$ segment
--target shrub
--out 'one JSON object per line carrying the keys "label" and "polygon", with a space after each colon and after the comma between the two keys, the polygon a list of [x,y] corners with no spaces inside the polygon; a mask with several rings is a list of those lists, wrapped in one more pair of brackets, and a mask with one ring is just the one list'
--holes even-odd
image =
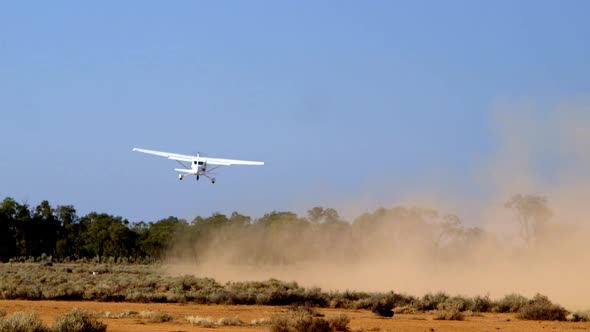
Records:
{"label": "shrub", "polygon": [[437,304],[436,309],[441,310],[447,310],[445,311],[453,310],[461,312],[465,311],[474,306],[474,301],[468,298],[458,296],[454,296],[456,297],[447,298],[443,301]]}
{"label": "shrub", "polygon": [[215,321],[210,317],[191,316],[187,316],[186,319],[189,323],[195,325],[210,328],[215,326]]}
{"label": "shrub", "polygon": [[218,326],[242,326],[246,324],[237,317],[224,317],[220,318],[216,321],[210,317],[191,316],[187,316],[186,319],[189,323],[194,325],[211,328]]}
{"label": "shrub", "polygon": [[143,311],[139,313],[139,317],[141,318],[148,319],[149,322],[156,323],[161,323],[171,321],[173,317],[172,316],[171,314],[165,312]]}
{"label": "shrub", "polygon": [[161,323],[171,321],[173,318],[171,314],[164,312],[156,312],[150,319],[149,321],[152,322],[157,323]]}
{"label": "shrub", "polygon": [[119,313],[104,312],[101,317],[114,319],[119,318],[125,318],[135,316],[139,313],[133,310],[128,309]]}
{"label": "shrub", "polygon": [[348,325],[350,321],[350,319],[347,315],[343,314],[339,314],[339,315],[331,317],[330,316],[327,320],[332,331],[348,331]]}
{"label": "shrub", "polygon": [[590,311],[577,311],[568,316],[568,320],[576,322],[586,322],[590,321]]}
{"label": "shrub", "polygon": [[474,312],[488,312],[492,309],[493,305],[493,304],[488,295],[487,295],[483,297],[477,296],[473,298],[472,305],[469,309],[470,310]]}
{"label": "shrub", "polygon": [[496,302],[493,306],[492,311],[502,313],[510,312],[513,313],[517,312],[524,306],[528,303],[528,299],[523,296],[514,293],[505,296],[504,298]]}
{"label": "shrub", "polygon": [[443,292],[439,292],[435,294],[429,293],[424,295],[421,299],[413,301],[413,304],[416,308],[418,310],[424,311],[437,309],[439,304],[443,303],[449,299],[449,296]]}
{"label": "shrub", "polygon": [[93,318],[90,313],[82,310],[76,309],[60,317],[58,317],[57,321],[53,326],[53,331],[68,332],[102,332],[106,331],[107,325]]}
{"label": "shrub", "polygon": [[446,310],[439,310],[434,318],[436,320],[456,320],[460,321],[464,320],[464,314],[458,310],[456,309],[450,309]]}
{"label": "shrub", "polygon": [[8,316],[0,319],[0,332],[50,332],[50,330],[38,317],[36,313],[28,313],[18,312]]}
{"label": "shrub", "polygon": [[242,321],[236,316],[231,318],[229,317],[223,317],[217,320],[219,321],[215,322],[220,326],[242,326],[246,324]]}
{"label": "shrub", "polygon": [[317,312],[308,310],[304,307],[298,307],[291,310],[287,313],[273,316],[271,320],[270,327],[270,332],[327,332],[332,331],[330,324],[327,320],[321,317],[317,317]]}
{"label": "shrub", "polygon": [[553,304],[547,297],[540,294],[538,294],[519,310],[517,317],[521,319],[530,320],[552,320],[565,321],[568,313],[564,308],[556,304]]}

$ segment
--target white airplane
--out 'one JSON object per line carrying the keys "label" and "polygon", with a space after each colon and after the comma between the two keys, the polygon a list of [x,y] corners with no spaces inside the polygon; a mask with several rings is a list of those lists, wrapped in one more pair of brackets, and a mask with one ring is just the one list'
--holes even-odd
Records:
{"label": "white airplane", "polygon": [[[264,162],[256,161],[234,160],[228,159],[212,158],[200,156],[198,152],[195,156],[178,154],[173,153],[150,150],[137,148],[133,148],[133,151],[162,156],[176,161],[184,167],[182,168],[175,168],[174,170],[181,173],[178,180],[182,180],[185,176],[192,175],[196,176],[196,179],[199,180],[200,176],[206,176],[213,184],[217,180],[209,175],[210,172],[222,166],[237,165],[264,165]],[[181,162],[190,162],[190,167]],[[208,168],[209,165],[215,165],[215,167]]]}

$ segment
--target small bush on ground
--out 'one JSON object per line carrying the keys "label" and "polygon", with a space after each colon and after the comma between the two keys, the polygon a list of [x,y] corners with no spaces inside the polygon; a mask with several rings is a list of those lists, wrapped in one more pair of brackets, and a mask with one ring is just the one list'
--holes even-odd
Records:
{"label": "small bush on ground", "polygon": [[194,325],[211,328],[215,326],[215,321],[210,317],[191,316],[187,316],[186,319],[189,323]]}
{"label": "small bush on ground", "polygon": [[493,306],[493,302],[491,300],[488,295],[487,295],[483,297],[481,296],[477,296],[473,298],[471,307],[468,309],[472,311],[480,313],[483,312],[489,312]]}
{"label": "small bush on ground", "polygon": [[218,319],[216,323],[220,326],[242,326],[246,324],[242,321],[236,316],[234,317],[223,317]]}
{"label": "small bush on ground", "polygon": [[165,312],[143,311],[139,313],[139,317],[141,318],[148,319],[149,322],[154,323],[162,323],[171,321],[173,318],[171,314]]}
{"label": "small bush on ground", "polygon": [[465,317],[463,312],[473,305],[473,300],[460,297],[455,297],[451,298],[447,298],[442,302],[438,303],[436,316],[433,318],[436,320],[458,320],[462,321]]}
{"label": "small bush on ground", "polygon": [[552,320],[565,321],[568,314],[567,310],[560,306],[551,302],[547,297],[540,294],[538,294],[519,310],[517,317],[521,319],[530,320]]}
{"label": "small bush on ground", "polygon": [[53,331],[68,332],[102,332],[106,331],[107,325],[93,318],[91,314],[87,312],[82,310],[76,309],[62,316],[58,317],[57,321],[53,326]]}
{"label": "small bush on ground", "polygon": [[281,314],[273,316],[270,323],[270,332],[328,332],[332,331],[329,321],[322,317],[318,317],[318,312],[307,306],[296,306],[298,307],[293,307],[285,314]]}
{"label": "small bush on ground", "polygon": [[8,316],[0,319],[0,332],[50,332],[50,330],[39,318],[36,313],[28,313],[18,312]]}
{"label": "small bush on ground", "polygon": [[348,325],[350,321],[350,318],[345,314],[338,314],[338,315],[331,317],[330,316],[327,320],[332,331],[348,331]]}
{"label": "small bush on ground", "polygon": [[[240,320],[237,316],[233,317],[223,317],[216,320],[210,317],[191,316],[187,316],[186,319],[189,323],[195,325],[210,328],[220,326],[243,326],[247,324]],[[257,325],[254,323],[250,325]]]}
{"label": "small bush on ground", "polygon": [[442,292],[437,292],[439,293],[433,294],[429,293],[424,295],[421,299],[416,299],[412,304],[417,310],[424,311],[433,310],[437,309],[438,305],[447,301],[450,297],[446,293]]}
{"label": "small bush on ground", "polygon": [[134,316],[138,315],[138,312],[129,309],[119,313],[105,312],[99,315],[100,317],[107,318],[115,319],[118,318],[125,318]]}
{"label": "small bush on ground", "polygon": [[463,313],[458,310],[458,309],[454,308],[454,309],[439,310],[434,318],[436,320],[455,320],[460,321],[464,320],[465,317]]}
{"label": "small bush on ground", "polygon": [[569,321],[578,322],[586,322],[590,321],[590,310],[588,311],[577,311],[573,313],[567,317]]}
{"label": "small bush on ground", "polygon": [[528,299],[526,297],[513,293],[506,296],[500,300],[495,302],[492,307],[492,312],[507,313],[505,312],[516,313],[524,306],[528,303]]}
{"label": "small bush on ground", "polygon": [[252,320],[249,324],[251,326],[258,326],[269,325],[270,323],[270,321],[268,319],[264,318],[259,318],[261,319],[256,319]]}

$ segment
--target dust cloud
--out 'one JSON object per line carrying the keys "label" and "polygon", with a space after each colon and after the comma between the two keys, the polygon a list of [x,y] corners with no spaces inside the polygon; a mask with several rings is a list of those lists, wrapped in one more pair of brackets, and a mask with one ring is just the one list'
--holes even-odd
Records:
{"label": "dust cloud", "polygon": [[[542,110],[530,105],[513,103],[497,106],[490,121],[497,137],[496,153],[483,162],[473,182],[484,194],[475,201],[473,197],[440,197],[424,191],[427,201],[415,200],[402,206],[393,206],[362,215],[350,223],[332,222],[306,223],[291,216],[275,216],[289,220],[217,228],[199,233],[199,241],[181,234],[168,253],[166,271],[175,274],[191,274],[223,281],[265,280],[271,278],[296,282],[307,287],[320,287],[324,290],[393,291],[415,295],[441,291],[456,295],[487,295],[495,299],[514,292],[530,297],[539,292],[571,310],[590,308],[590,132],[590,108],[586,105],[565,105],[549,110]],[[462,220],[450,211],[440,211],[450,201],[467,204],[465,210],[477,209],[472,220]],[[531,236],[527,239],[523,234],[527,226]],[[516,203],[510,208],[505,204],[512,199]]]}

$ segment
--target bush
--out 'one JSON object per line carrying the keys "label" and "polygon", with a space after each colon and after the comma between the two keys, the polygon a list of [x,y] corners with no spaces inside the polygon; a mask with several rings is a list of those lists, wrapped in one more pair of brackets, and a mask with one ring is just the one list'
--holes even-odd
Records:
{"label": "bush", "polygon": [[477,296],[473,298],[472,306],[468,309],[474,312],[488,312],[492,309],[493,305],[492,301],[490,300],[489,296],[486,295],[485,297]]}
{"label": "bush", "polygon": [[462,312],[474,307],[474,301],[471,299],[458,296],[454,296],[456,297],[447,298],[436,306],[436,309],[440,310],[453,311],[451,310]]}
{"label": "bush", "polygon": [[329,317],[327,320],[332,331],[348,331],[348,325],[350,321],[350,319],[347,315],[343,314],[339,314],[339,315],[333,317]]}
{"label": "bush", "polygon": [[299,306],[291,309],[288,313],[276,315],[272,317],[270,325],[270,332],[328,332],[332,331],[332,328],[327,320],[321,317],[317,317],[318,313],[312,308]]}
{"label": "bush", "polygon": [[106,331],[107,325],[93,318],[90,313],[82,310],[77,309],[58,318],[57,322],[53,326],[53,331],[68,332],[102,332]]}
{"label": "bush", "polygon": [[191,316],[187,316],[186,319],[189,323],[195,325],[210,328],[215,327],[215,321],[210,317]]}
{"label": "bush", "polygon": [[565,321],[568,314],[567,310],[560,306],[551,302],[547,297],[540,294],[538,294],[519,310],[517,317],[521,319],[530,320],[552,320]]}
{"label": "bush", "polygon": [[586,322],[590,321],[590,311],[577,311],[568,316],[568,320],[576,322]]}
{"label": "bush", "polygon": [[523,296],[514,293],[505,296],[504,298],[496,302],[493,306],[492,311],[502,313],[508,312],[513,313],[517,312],[524,306],[528,303],[528,299]]}
{"label": "bush", "polygon": [[424,295],[421,299],[415,300],[412,304],[417,310],[424,311],[433,310],[437,309],[439,304],[443,303],[449,299],[449,296],[443,292],[439,292],[435,294],[428,293]]}
{"label": "bush", "polygon": [[438,311],[436,316],[433,318],[436,320],[456,320],[460,321],[464,320],[464,314],[458,310],[456,309],[450,309],[446,310],[442,310]]}
{"label": "bush", "polygon": [[172,320],[172,318],[173,318],[171,314],[164,312],[156,312],[150,319],[149,321],[151,322],[158,323],[168,322]]}
{"label": "bush", "polygon": [[172,316],[171,314],[165,312],[143,311],[139,313],[139,317],[141,318],[148,319],[149,322],[154,323],[161,323],[171,321],[173,317]]}
{"label": "bush", "polygon": [[246,324],[242,321],[236,316],[231,318],[229,317],[223,317],[219,319],[218,318],[217,325],[220,326],[242,326]]}
{"label": "bush", "polygon": [[50,330],[38,317],[36,313],[28,313],[18,312],[6,317],[0,319],[0,332],[50,332]]}

